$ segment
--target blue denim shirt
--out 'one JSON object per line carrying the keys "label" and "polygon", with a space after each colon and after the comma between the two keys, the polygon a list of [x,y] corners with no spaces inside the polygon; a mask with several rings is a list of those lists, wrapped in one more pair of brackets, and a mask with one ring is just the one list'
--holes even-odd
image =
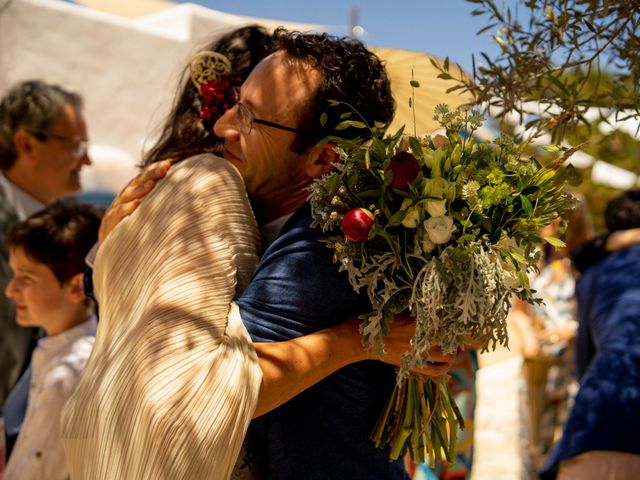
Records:
{"label": "blue denim shirt", "polygon": [[640,454],[640,246],[635,246],[611,255],[586,271],[576,284],[579,326],[576,346],[577,366],[580,377],[580,387],[560,441],[549,457],[541,473],[543,479],[554,479],[560,462],[590,451],[599,450],[615,451]]}
{"label": "blue denim shirt", "polygon": [[[338,371],[275,410],[255,420],[250,427],[250,446],[263,473],[268,480],[300,479],[311,480],[344,479],[355,480],[408,479],[401,461],[389,462],[389,449],[377,449],[369,438],[376,421],[394,386],[395,369],[380,362],[367,361],[353,364]],[[292,216],[276,240],[266,251],[250,284],[238,301],[242,318],[254,341],[275,341],[295,338],[336,324],[369,308],[366,295],[355,294],[345,273],[340,273],[332,260],[333,251],[318,241],[319,231],[310,229],[311,216],[307,205]]]}

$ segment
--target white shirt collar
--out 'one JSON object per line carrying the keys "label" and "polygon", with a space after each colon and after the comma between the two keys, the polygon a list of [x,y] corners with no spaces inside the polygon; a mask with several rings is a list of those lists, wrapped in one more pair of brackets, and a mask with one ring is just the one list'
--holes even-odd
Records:
{"label": "white shirt collar", "polygon": [[293,211],[292,213],[285,215],[265,224],[261,225],[260,228],[261,237],[263,249],[267,250],[266,249],[269,245],[275,241],[284,225],[294,213]]}
{"label": "white shirt collar", "polygon": [[87,336],[95,336],[97,328],[97,319],[95,315],[91,315],[86,321],[75,326],[56,335],[43,337],[38,342],[38,347],[53,354],[58,351],[64,349],[68,345],[72,344],[77,339]]}
{"label": "white shirt collar", "polygon": [[11,182],[2,172],[0,175],[0,186],[4,191],[7,200],[15,210],[17,216],[20,221],[24,220],[28,217],[45,207],[44,204],[27,193]]}

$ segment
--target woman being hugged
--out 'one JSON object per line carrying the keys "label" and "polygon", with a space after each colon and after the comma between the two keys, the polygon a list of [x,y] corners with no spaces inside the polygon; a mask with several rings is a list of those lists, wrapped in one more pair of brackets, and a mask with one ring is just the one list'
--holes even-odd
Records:
{"label": "woman being hugged", "polygon": [[[158,143],[148,152],[144,163],[163,173],[174,163],[166,177],[140,202],[133,202],[136,211],[117,226],[102,242],[96,259],[93,279],[101,316],[94,349],[84,374],[63,413],[63,435],[72,479],[221,479],[230,477],[251,417],[272,409],[344,365],[374,356],[362,349],[356,320],[287,342],[252,344],[233,301],[246,286],[258,261],[260,238],[240,174],[231,163],[215,155],[222,145],[210,130],[216,119],[235,103],[233,90],[272,49],[271,36],[258,27],[243,27],[210,44],[208,51],[195,56]],[[397,364],[414,328],[409,321],[391,333],[386,361]],[[443,358],[445,364],[425,373],[444,373],[452,358]],[[142,191],[151,190],[153,182],[138,182]]]}

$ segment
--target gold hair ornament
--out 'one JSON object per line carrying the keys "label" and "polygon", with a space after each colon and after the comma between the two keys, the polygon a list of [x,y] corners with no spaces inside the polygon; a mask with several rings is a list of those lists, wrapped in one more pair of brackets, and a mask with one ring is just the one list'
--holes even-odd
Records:
{"label": "gold hair ornament", "polygon": [[231,73],[231,63],[227,57],[217,52],[203,51],[195,54],[190,61],[190,65],[191,80],[199,92],[203,85],[213,80],[219,80],[225,75]]}

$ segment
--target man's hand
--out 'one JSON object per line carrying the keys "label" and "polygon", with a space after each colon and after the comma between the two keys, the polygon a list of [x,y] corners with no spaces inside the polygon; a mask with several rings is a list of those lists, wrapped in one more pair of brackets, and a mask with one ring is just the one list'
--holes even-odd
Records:
{"label": "man's hand", "polygon": [[162,179],[167,173],[172,163],[166,159],[149,165],[122,189],[113,201],[103,217],[99,231],[98,243],[102,244],[105,239],[121,220],[132,213],[139,206],[141,199],[153,189],[158,180]]}
{"label": "man's hand", "polygon": [[[413,318],[404,316],[397,316],[390,326],[388,334],[384,339],[385,350],[386,354],[382,360],[387,363],[397,366],[401,365],[402,357],[402,353],[411,348],[410,341],[414,333],[415,327],[415,321]],[[457,354],[444,355],[441,350],[440,346],[434,346],[428,351],[431,359],[428,365],[422,368],[417,368],[412,370],[413,372],[427,376],[434,377],[440,376],[446,374],[452,367]],[[374,349],[372,358],[375,358],[375,347]]]}

